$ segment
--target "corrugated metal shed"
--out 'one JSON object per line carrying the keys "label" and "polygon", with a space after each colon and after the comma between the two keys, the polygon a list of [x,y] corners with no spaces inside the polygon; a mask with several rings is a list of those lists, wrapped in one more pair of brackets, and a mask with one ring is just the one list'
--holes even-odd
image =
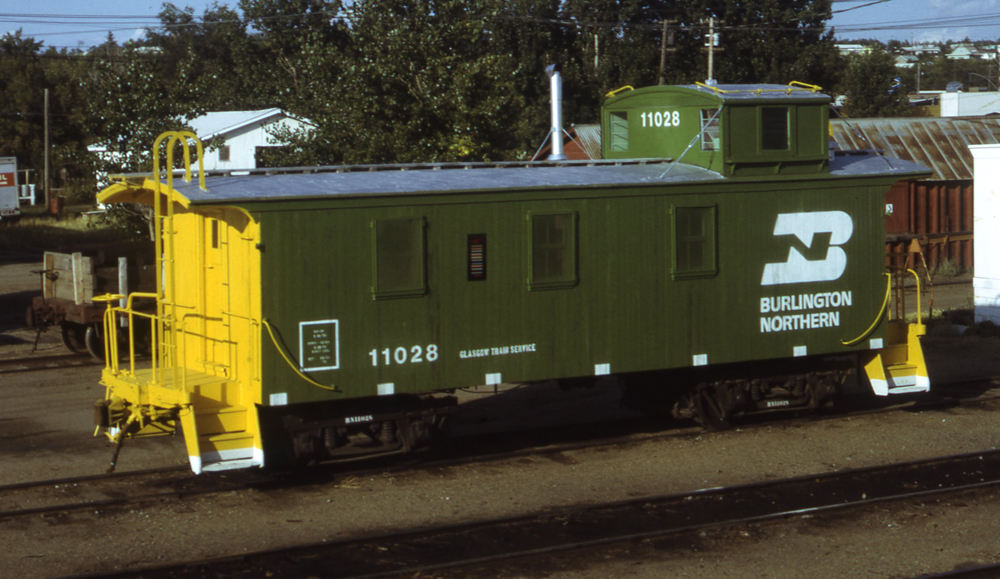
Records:
{"label": "corrugated metal shed", "polygon": [[[600,135],[600,124],[586,124],[584,125],[572,125],[564,129],[563,138],[563,151],[567,159],[577,161],[598,160],[602,159]],[[552,144],[547,140],[545,145],[538,152],[534,159],[544,161],[552,152]]]}
{"label": "corrugated metal shed", "polygon": [[883,149],[887,156],[916,162],[932,169],[934,173],[931,179],[940,181],[971,180],[973,176],[973,160],[968,145],[1000,144],[1000,117],[959,117],[955,118],[896,118],[874,119],[836,119],[831,121],[834,139],[841,149]]}
{"label": "corrugated metal shed", "polygon": [[602,159],[601,144],[601,128],[599,124],[584,124],[573,126],[570,132],[577,144],[586,154],[589,159]]}

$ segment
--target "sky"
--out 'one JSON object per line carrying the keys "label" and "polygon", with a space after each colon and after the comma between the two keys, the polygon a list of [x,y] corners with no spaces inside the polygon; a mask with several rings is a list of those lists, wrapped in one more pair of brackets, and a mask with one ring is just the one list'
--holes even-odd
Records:
{"label": "sky", "polygon": [[[892,39],[915,42],[970,39],[995,41],[1000,39],[1000,0],[833,0],[834,16],[830,23],[834,28],[837,39],[845,41],[862,38],[875,38],[885,42]],[[103,42],[110,30],[119,42],[143,37],[143,26],[155,26],[163,2],[150,0],[33,0],[29,3],[22,0],[0,0],[0,33],[23,30],[23,35],[34,37],[48,47],[85,48]],[[175,5],[194,7],[196,15],[201,15],[214,0],[174,0]],[[236,7],[236,0],[219,0],[220,4]]]}

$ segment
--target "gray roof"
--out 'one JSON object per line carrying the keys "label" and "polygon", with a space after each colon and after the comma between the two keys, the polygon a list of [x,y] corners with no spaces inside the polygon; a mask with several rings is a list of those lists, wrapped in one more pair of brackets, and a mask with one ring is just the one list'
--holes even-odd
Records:
{"label": "gray roof", "polygon": [[728,85],[717,85],[712,88],[702,85],[681,85],[684,87],[720,97],[724,101],[735,101],[764,99],[785,99],[830,101],[830,97],[823,93],[802,88],[775,84],[732,84]]}
{"label": "gray roof", "polygon": [[200,190],[195,179],[191,184],[175,179],[174,188],[194,204],[213,204],[221,202],[287,200],[339,196],[390,196],[420,194],[439,194],[563,188],[596,188],[629,185],[722,180],[721,174],[701,168],[682,164],[675,165],[665,177],[659,178],[672,164],[663,160],[623,161],[544,163],[491,164],[487,166],[465,165],[411,165],[389,166],[300,168],[267,174],[266,170],[249,174],[210,176],[206,178],[207,193]]}
{"label": "gray roof", "polygon": [[944,118],[919,118],[840,119],[832,120],[833,138],[842,149],[882,149],[889,156],[915,162],[933,169],[932,180],[973,180],[973,159],[968,145],[991,144],[1000,144],[1000,117],[966,117]]}
{"label": "gray roof", "polygon": [[[211,204],[337,197],[389,196],[537,190],[572,188],[577,189],[693,183],[725,180],[720,174],[702,168],[660,160],[581,162],[492,165],[465,169],[458,165],[432,165],[303,168],[280,170],[259,170],[250,174],[218,174],[206,178],[207,192],[201,191],[195,182],[174,181],[174,188],[193,204]],[[835,177],[872,176],[898,172],[902,178],[927,171],[917,164],[866,154],[841,154],[831,162],[831,175]]]}

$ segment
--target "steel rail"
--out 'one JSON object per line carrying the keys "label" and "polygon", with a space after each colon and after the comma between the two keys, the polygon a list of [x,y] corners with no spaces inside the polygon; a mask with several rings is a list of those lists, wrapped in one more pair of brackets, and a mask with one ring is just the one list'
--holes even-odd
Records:
{"label": "steel rail", "polygon": [[48,370],[63,368],[83,367],[100,365],[104,362],[95,360],[89,356],[74,354],[63,355],[31,356],[16,358],[0,358],[0,374],[15,373]]}
{"label": "steel rail", "polygon": [[176,472],[187,472],[190,468],[186,465],[172,467],[166,467],[114,473],[110,475],[106,474],[90,475],[33,481],[0,485],[0,493],[46,487],[85,483],[96,481],[106,481],[110,479],[122,479]]}
{"label": "steel rail", "polygon": [[[119,493],[125,496],[104,499],[100,498],[87,499],[76,502],[60,503],[43,506],[0,511],[0,520],[31,516],[65,514],[98,508],[120,507],[128,505],[139,505],[168,500],[181,500],[190,497],[251,489],[254,484],[270,482],[270,478],[261,473],[244,473],[245,481],[225,479],[221,477],[196,477],[185,467],[177,467],[111,475],[106,475],[17,484],[0,487],[0,495],[22,492],[63,489],[69,486],[92,483],[109,485],[124,484],[130,485],[129,493],[122,493],[118,488],[83,487],[73,486],[73,493],[89,492],[97,495],[102,494]],[[192,488],[177,488],[165,491],[142,494],[130,494],[136,478],[143,476],[151,477],[158,485],[166,482],[156,478],[169,473],[181,474],[174,482],[180,484],[195,484]]]}
{"label": "steel rail", "polygon": [[[666,432],[635,431],[634,420],[622,420],[602,422],[601,427],[613,430],[620,429],[628,433],[596,440],[586,437],[593,434],[594,423],[578,424],[539,430],[519,431],[532,444],[512,450],[505,450],[508,444],[519,445],[516,438],[507,437],[497,451],[483,450],[482,445],[497,440],[493,435],[472,435],[455,440],[463,446],[452,456],[441,457],[439,453],[420,453],[408,461],[385,463],[384,457],[374,456],[359,469],[341,470],[342,463],[334,462],[320,464],[307,471],[238,471],[245,482],[233,480],[220,481],[210,475],[197,477],[186,472],[188,467],[180,466],[129,472],[111,475],[95,475],[19,483],[0,486],[0,494],[74,484],[101,484],[174,473],[186,473],[177,482],[192,482],[202,488],[175,490],[119,498],[91,500],[0,512],[0,519],[71,512],[161,501],[267,487],[286,487],[307,484],[324,484],[354,477],[480,464],[533,456],[541,456],[610,446],[631,445],[670,438],[676,440],[705,436],[705,430],[699,427],[672,429]],[[958,398],[912,401],[903,404],[825,416],[810,415],[806,420],[828,420],[848,416],[861,416],[902,410],[929,409],[961,403],[979,403],[1000,399],[999,395],[964,399]],[[990,384],[1000,381],[1000,376],[952,381],[947,386]],[[537,444],[541,433],[548,433],[553,438],[565,440],[567,430],[586,429],[585,433],[569,435],[575,440]],[[746,430],[759,426],[778,426],[802,421],[803,417],[791,417],[781,420],[772,420],[744,426]],[[884,467],[870,467],[849,472],[860,473]],[[927,461],[913,461],[900,465],[919,464]],[[805,479],[816,479],[818,475],[806,475]],[[975,455],[989,453],[969,453]]]}
{"label": "steel rail", "polygon": [[[904,492],[893,491],[869,498],[863,495],[857,500],[817,500],[815,504],[797,508],[778,507],[773,511],[744,516],[722,516],[708,521],[670,526],[665,519],[657,519],[657,528],[614,534],[581,540],[562,540],[546,529],[554,525],[579,524],[584,517],[591,515],[590,527],[601,526],[601,518],[629,519],[621,514],[630,509],[653,510],[660,508],[679,519],[677,505],[688,504],[701,508],[697,501],[714,501],[716,505],[728,505],[747,500],[753,493],[769,491],[775,496],[787,495],[795,487],[843,486],[853,480],[856,485],[869,484],[873,479],[886,480],[905,472],[943,466],[958,462],[982,463],[989,458],[996,465],[1000,460],[1000,449],[951,455],[827,473],[802,475],[785,479],[762,481],[590,505],[574,506],[535,514],[485,519],[469,522],[367,535],[353,538],[264,550],[233,556],[218,557],[109,572],[73,576],[62,579],[83,579],[137,577],[158,578],[212,575],[208,567],[238,575],[240,566],[262,565],[268,569],[270,560],[295,561],[299,554],[303,561],[334,559],[345,566],[339,573],[334,567],[326,566],[328,577],[340,579],[379,579],[387,577],[420,576],[425,573],[463,569],[538,556],[693,533],[710,529],[730,528],[799,516],[829,513],[886,503],[943,496],[1000,486],[1000,469],[989,480]],[[501,548],[501,552],[465,555],[457,551],[449,560],[423,564],[386,562],[390,552],[408,554],[420,552],[419,547],[436,540],[443,544],[454,544],[454,537],[466,538],[465,547],[483,544],[485,549]],[[548,541],[555,543],[536,547],[495,547],[504,542],[479,540],[475,533],[487,534],[501,530],[512,537],[528,537],[527,544]],[[368,571],[374,563],[363,561],[364,554],[373,550],[387,554],[378,556],[383,569]],[[351,552],[363,560],[346,561],[343,557]],[[571,527],[566,537],[587,533]],[[766,509],[765,501],[756,501],[759,508]],[[350,564],[363,571],[352,572]],[[509,527],[523,525],[512,532]],[[933,486],[935,479],[926,483]]]}

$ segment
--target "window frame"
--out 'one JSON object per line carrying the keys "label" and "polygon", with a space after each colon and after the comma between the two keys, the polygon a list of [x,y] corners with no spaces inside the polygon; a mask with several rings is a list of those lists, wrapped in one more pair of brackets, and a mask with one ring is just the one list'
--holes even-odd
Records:
{"label": "window frame", "polygon": [[[758,107],[759,129],[760,140],[758,144],[761,153],[794,153],[793,142],[793,117],[792,113],[793,107],[786,105],[768,105]],[[766,126],[765,111],[781,109],[785,111],[785,146],[782,148],[768,148],[766,145]]]}
{"label": "window frame", "polygon": [[[671,206],[671,229],[672,233],[671,274],[673,280],[708,278],[716,276],[719,270],[718,231],[718,204],[700,205],[677,205]],[[682,244],[681,233],[679,226],[679,214],[687,210],[707,210],[711,213],[709,219],[710,231],[704,237],[711,243],[708,254],[711,263],[699,268],[688,268],[683,271],[680,270],[678,257],[680,248]]]}
{"label": "window frame", "polygon": [[[428,294],[427,255],[427,222],[425,216],[415,217],[395,217],[375,218],[371,220],[372,242],[372,295],[375,300],[418,297],[424,296]],[[379,223],[396,222],[396,221],[415,222],[419,230],[417,238],[419,246],[417,252],[419,259],[419,275],[420,279],[418,287],[397,289],[379,289]]]}
{"label": "window frame", "polygon": [[[700,150],[706,152],[721,152],[722,148],[722,113],[718,109],[700,108],[699,117],[700,123],[699,127],[700,131]],[[713,125],[715,128],[716,138],[707,142],[705,141]]]}
{"label": "window frame", "polygon": [[620,110],[618,111],[609,111],[608,120],[608,128],[609,134],[608,147],[609,153],[629,153],[629,110]]}
{"label": "window frame", "polygon": [[[528,263],[527,282],[529,291],[557,289],[569,289],[575,287],[579,282],[578,267],[578,212],[570,210],[546,210],[544,211],[529,211],[526,216],[527,224],[527,245]],[[569,218],[569,227],[568,238],[565,243],[565,248],[571,253],[567,258],[564,254],[564,261],[569,261],[568,273],[563,279],[535,280],[535,251],[534,218],[545,216],[565,216]]]}

